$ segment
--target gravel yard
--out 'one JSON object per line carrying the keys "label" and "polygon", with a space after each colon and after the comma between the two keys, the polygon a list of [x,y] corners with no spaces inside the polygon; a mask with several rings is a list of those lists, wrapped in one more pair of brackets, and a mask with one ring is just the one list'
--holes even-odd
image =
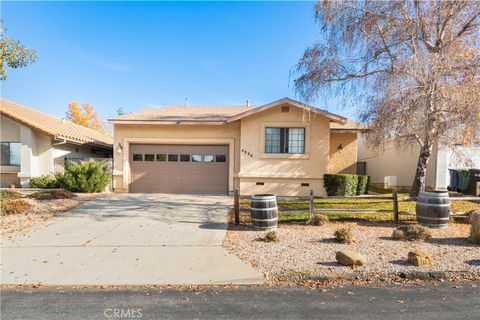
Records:
{"label": "gravel yard", "polygon": [[[450,223],[449,228],[445,230],[432,230],[432,238],[426,242],[396,241],[391,237],[395,224],[388,222],[363,222],[329,222],[321,226],[317,226],[286,224],[280,224],[277,233],[279,241],[269,243],[259,240],[266,232],[254,231],[247,227],[239,227],[231,226],[224,241],[224,246],[229,251],[250,264],[255,268],[264,273],[268,281],[285,278],[298,277],[324,279],[340,278],[379,279],[386,279],[414,271],[429,272],[451,272],[464,277],[480,279],[480,246],[475,246],[467,240],[470,228],[469,224]],[[367,257],[368,265],[352,268],[339,265],[335,259],[335,253],[340,250],[348,250],[357,252]],[[408,252],[415,248],[420,248],[432,254],[436,264],[432,267],[413,267],[407,260]],[[351,227],[353,231],[355,242],[351,244],[338,244],[333,237],[334,230],[342,227]]]}
{"label": "gravel yard", "polygon": [[3,236],[8,236],[13,233],[22,233],[34,226],[39,226],[46,222],[49,218],[74,208],[83,203],[92,199],[99,194],[84,194],[78,193],[74,198],[68,199],[38,200],[26,198],[21,198],[31,204],[32,208],[24,213],[4,215],[0,216],[1,230],[0,234]]}

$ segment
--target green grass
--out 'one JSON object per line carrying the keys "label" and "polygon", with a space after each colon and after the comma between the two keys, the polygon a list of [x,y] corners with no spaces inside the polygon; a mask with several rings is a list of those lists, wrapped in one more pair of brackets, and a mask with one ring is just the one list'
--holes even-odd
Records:
{"label": "green grass", "polygon": [[[329,221],[350,221],[355,220],[378,221],[393,221],[393,213],[362,213],[340,212],[336,212],[334,213],[323,213],[328,216]],[[279,213],[279,223],[303,223],[307,222],[308,218],[308,213],[300,212],[290,212],[286,213]],[[243,224],[251,224],[250,214],[249,212],[240,212],[240,222]],[[416,216],[411,215],[399,214],[399,221],[414,221]],[[231,220],[232,224],[234,221],[233,215]]]}
{"label": "green grass", "polygon": [[[326,198],[320,198],[314,199],[314,205],[316,209],[333,209],[392,210],[393,206],[393,201],[387,198],[392,194],[385,194],[378,197],[384,197],[387,199],[373,199],[351,198],[346,199]],[[308,201],[298,200],[287,200],[279,198],[278,204],[279,210],[292,210],[288,212],[279,212],[279,223],[305,223],[308,219],[308,213],[300,211],[309,209],[309,205]],[[393,214],[389,212],[362,213],[346,212],[336,212],[332,213],[321,213],[328,216],[329,220],[350,220],[357,219],[371,221],[393,221]],[[480,202],[460,200],[451,201],[452,212],[466,212],[476,209],[480,209]],[[404,201],[408,194],[403,193],[398,195],[399,201],[399,212],[415,212],[415,207],[416,203],[413,201]],[[249,210],[250,205],[250,199],[240,199],[240,208]],[[250,223],[250,216],[249,212],[241,212],[241,223]],[[410,215],[400,214],[398,218],[402,221],[411,221],[415,220],[415,215]],[[299,210],[299,212],[294,211]]]}

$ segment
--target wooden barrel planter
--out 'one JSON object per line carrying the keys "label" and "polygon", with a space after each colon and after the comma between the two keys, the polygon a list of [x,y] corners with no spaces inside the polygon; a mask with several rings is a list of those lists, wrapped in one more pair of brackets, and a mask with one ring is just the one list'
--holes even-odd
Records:
{"label": "wooden barrel planter", "polygon": [[420,192],[416,205],[416,216],[417,222],[425,226],[432,228],[446,228],[448,225],[450,213],[450,202],[448,192]]}
{"label": "wooden barrel planter", "polygon": [[252,224],[255,228],[262,229],[262,230],[273,229],[277,227],[278,217],[278,210],[276,196],[272,194],[259,194],[251,196],[251,206],[250,208]]}

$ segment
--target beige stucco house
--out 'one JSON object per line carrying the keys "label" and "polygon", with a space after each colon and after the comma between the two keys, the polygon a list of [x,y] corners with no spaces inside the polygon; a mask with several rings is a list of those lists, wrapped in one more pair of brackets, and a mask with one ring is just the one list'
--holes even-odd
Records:
{"label": "beige stucco house", "polygon": [[307,195],[311,189],[318,195],[324,195],[323,178],[324,173],[355,173],[357,158],[357,134],[359,130],[357,124],[343,117],[287,98],[260,106],[172,106],[146,109],[126,114],[108,121],[114,124],[114,191],[119,192],[150,192],[227,194],[238,188],[241,194],[274,193],[278,195]]}
{"label": "beige stucco house", "polygon": [[1,127],[0,138],[1,145],[0,186],[6,187],[13,183],[18,187],[28,187],[30,178],[55,172],[62,171],[65,158],[70,159],[82,159],[111,157],[113,139],[96,131],[50,115],[37,110],[2,98],[0,102],[0,123]]}
{"label": "beige stucco house", "polygon": [[[390,188],[394,187],[401,190],[407,190],[411,188],[416,171],[420,149],[420,144],[414,143],[399,145],[395,144],[393,139],[387,140],[381,148],[373,148],[368,145],[364,135],[360,133],[358,141],[358,159],[359,163],[365,163],[366,172],[370,177],[370,184],[383,188]],[[480,143],[477,142],[469,145],[458,144],[453,146],[447,147],[434,148],[427,167],[426,184],[426,188],[437,190],[446,190],[449,185],[450,180],[449,169],[471,169],[475,168],[480,169]]]}

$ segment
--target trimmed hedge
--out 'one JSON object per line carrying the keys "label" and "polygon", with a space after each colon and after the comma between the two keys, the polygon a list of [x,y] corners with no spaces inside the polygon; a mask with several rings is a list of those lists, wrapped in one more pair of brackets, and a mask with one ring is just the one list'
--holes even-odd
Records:
{"label": "trimmed hedge", "polygon": [[348,174],[324,174],[324,186],[326,190],[328,196],[353,196],[368,193],[368,188],[369,176],[364,175]]}
{"label": "trimmed hedge", "polygon": [[370,177],[367,175],[356,175],[358,176],[357,195],[366,194],[368,193],[368,186],[370,181]]}

